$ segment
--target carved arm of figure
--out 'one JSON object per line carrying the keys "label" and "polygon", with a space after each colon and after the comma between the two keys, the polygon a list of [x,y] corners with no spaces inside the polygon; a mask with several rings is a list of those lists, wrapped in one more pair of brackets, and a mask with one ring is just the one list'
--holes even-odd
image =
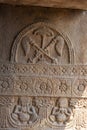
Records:
{"label": "carved arm of figure", "polygon": [[65,112],[66,115],[69,116],[71,115],[72,111],[70,108],[67,108]]}
{"label": "carved arm of figure", "polygon": [[64,110],[63,110],[66,116],[66,119],[67,121],[71,119],[72,121],[72,112],[71,108],[64,108]]}
{"label": "carved arm of figure", "polygon": [[58,107],[54,107],[52,113],[52,115],[58,115],[59,111]]}
{"label": "carved arm of figure", "polygon": [[28,106],[28,112],[31,116],[30,121],[29,119],[29,123],[32,123],[37,120],[38,116],[34,107],[35,106]]}
{"label": "carved arm of figure", "polygon": [[19,105],[17,105],[14,110],[14,113],[17,114],[21,113],[21,106]]}
{"label": "carved arm of figure", "polygon": [[27,106],[28,111],[27,109],[28,113],[28,114],[32,115],[33,113],[33,111],[31,109],[32,106],[28,105]]}
{"label": "carved arm of figure", "polygon": [[58,115],[60,111],[59,111],[58,107],[54,107],[50,116],[49,115],[49,119],[52,120],[50,121],[54,123],[56,121],[55,116],[57,116]]}
{"label": "carved arm of figure", "polygon": [[73,113],[71,108],[68,108],[67,111],[67,113],[66,113],[69,119],[72,120],[73,116]]}
{"label": "carved arm of figure", "polygon": [[18,118],[18,114],[21,113],[21,106],[17,105],[18,106],[15,106],[13,113],[11,115],[14,120],[19,123],[20,122]]}

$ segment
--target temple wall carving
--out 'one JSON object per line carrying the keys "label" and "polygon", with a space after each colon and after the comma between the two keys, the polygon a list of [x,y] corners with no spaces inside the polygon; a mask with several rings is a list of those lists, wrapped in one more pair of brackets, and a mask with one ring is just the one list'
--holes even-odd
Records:
{"label": "temple wall carving", "polygon": [[19,6],[13,7],[7,5],[1,6],[0,27],[1,28],[0,33],[0,130],[62,130],[87,130],[87,63],[87,43],[87,12],[78,10],[56,9],[45,8],[35,7],[25,7]]}

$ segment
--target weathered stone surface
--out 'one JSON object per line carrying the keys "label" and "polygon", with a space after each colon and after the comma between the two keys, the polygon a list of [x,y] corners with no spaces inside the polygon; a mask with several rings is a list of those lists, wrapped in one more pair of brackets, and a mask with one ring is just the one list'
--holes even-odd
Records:
{"label": "weathered stone surface", "polygon": [[0,130],[49,130],[87,130],[87,43],[87,11],[76,10],[56,9],[36,7],[14,7],[5,5],[0,7],[0,30],[0,91]]}
{"label": "weathered stone surface", "polygon": [[48,7],[61,8],[65,8],[78,9],[87,10],[87,1],[85,0],[0,0],[0,3],[6,3],[4,4],[8,3],[6,4],[20,5],[28,5],[35,6]]}

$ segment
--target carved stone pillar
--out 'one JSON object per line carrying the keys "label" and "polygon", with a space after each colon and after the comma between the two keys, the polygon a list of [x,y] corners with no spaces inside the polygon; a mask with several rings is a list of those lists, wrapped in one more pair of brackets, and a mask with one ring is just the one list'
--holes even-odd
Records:
{"label": "carved stone pillar", "polygon": [[80,10],[60,9],[48,8],[24,6],[1,5],[0,8],[0,130],[87,130],[87,64],[87,12]]}

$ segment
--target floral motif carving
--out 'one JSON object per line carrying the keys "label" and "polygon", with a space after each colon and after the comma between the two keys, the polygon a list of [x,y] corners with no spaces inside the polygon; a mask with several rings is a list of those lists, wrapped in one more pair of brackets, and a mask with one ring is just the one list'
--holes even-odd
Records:
{"label": "floral motif carving", "polygon": [[22,76],[24,77],[19,76],[21,77],[15,77],[14,80],[14,94],[33,96],[53,96],[51,97],[56,96],[57,98],[58,94],[60,96],[67,96],[71,95],[71,79],[54,78],[40,77],[42,78],[38,77],[31,77],[33,76],[26,77]]}
{"label": "floral motif carving", "polygon": [[76,79],[73,83],[73,96],[76,96],[74,95],[85,97],[87,94],[87,80],[85,79]]}
{"label": "floral motif carving", "polygon": [[35,80],[34,91],[35,94],[45,95],[48,94],[46,95],[50,94],[53,94],[53,84],[51,79],[40,78],[42,79],[37,79]]}
{"label": "floral motif carving", "polygon": [[15,77],[14,80],[14,93],[19,93],[17,94],[22,93],[22,94],[25,93],[23,94],[27,93],[25,94],[30,93],[32,94],[33,88],[32,88],[35,81],[34,80],[36,79],[32,78],[29,77],[28,79],[28,77],[24,78],[26,77]]}
{"label": "floral motif carving", "polygon": [[71,86],[72,82],[70,79],[61,79],[63,78],[58,79],[54,78],[56,79],[53,79],[54,89],[54,95],[65,96],[67,97],[71,95],[71,90],[72,84]]}
{"label": "floral motif carving", "polygon": [[[73,77],[71,76],[77,77],[81,76],[82,77],[87,76],[87,65],[52,65],[44,64],[46,65],[42,64],[22,64],[16,63],[10,64],[12,63],[0,63],[0,73],[1,71],[0,75],[7,75],[16,74],[21,75],[19,74],[24,75],[28,75],[32,76],[30,75],[36,76],[36,75],[40,76],[38,75],[44,76],[42,75],[47,76],[54,76],[54,77],[58,76],[59,77],[63,76],[67,77],[65,76]],[[84,71],[84,73],[81,72]]]}

